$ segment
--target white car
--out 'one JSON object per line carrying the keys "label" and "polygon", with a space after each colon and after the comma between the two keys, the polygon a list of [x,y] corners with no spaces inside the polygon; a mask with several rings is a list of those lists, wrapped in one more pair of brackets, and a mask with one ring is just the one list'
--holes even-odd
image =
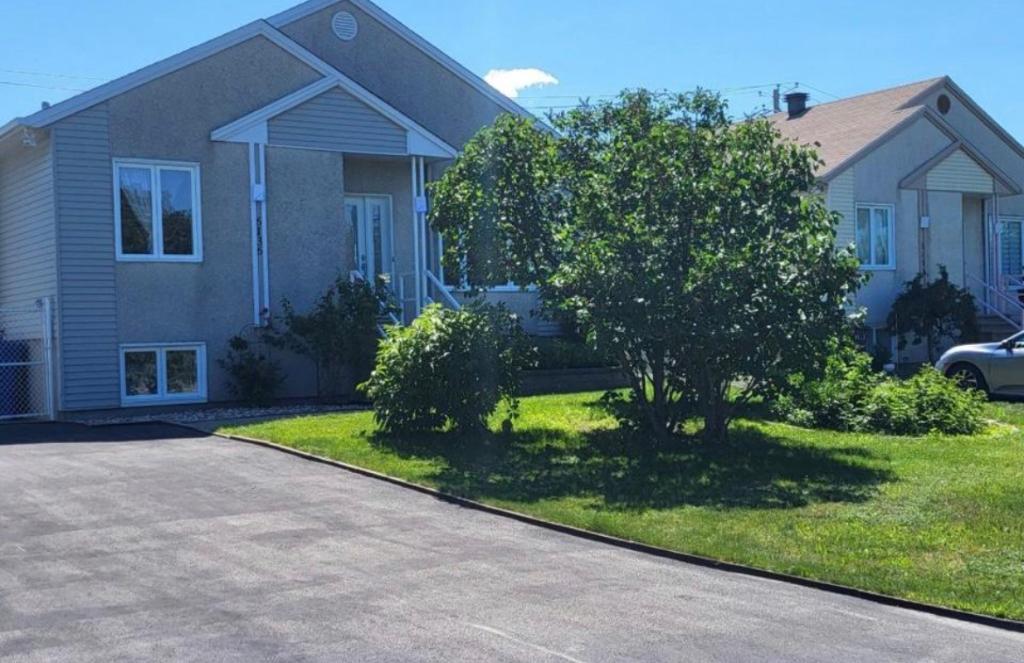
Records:
{"label": "white car", "polygon": [[964,345],[954,347],[942,355],[935,367],[946,376],[957,378],[963,386],[979,389],[989,394],[998,395],[1024,396],[1024,331],[1000,342]]}

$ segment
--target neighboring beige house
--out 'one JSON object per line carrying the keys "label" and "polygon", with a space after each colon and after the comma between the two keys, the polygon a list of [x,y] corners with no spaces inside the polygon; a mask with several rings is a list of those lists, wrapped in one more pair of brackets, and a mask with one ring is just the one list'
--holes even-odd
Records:
{"label": "neighboring beige house", "polygon": [[[1022,284],[1022,224],[1024,220],[1024,148],[947,76],[817,105],[808,105],[806,93],[787,94],[787,110],[769,117],[786,138],[814,145],[825,164],[819,176],[826,187],[828,206],[845,217],[837,236],[842,245],[853,244],[870,279],[858,294],[858,304],[866,308],[872,345],[892,343],[885,326],[892,303],[905,284],[921,271],[935,277],[941,264],[946,266],[953,282],[971,289],[978,302],[984,330],[992,336],[1007,335],[1021,327],[1024,312],[1017,294]],[[901,361],[922,360],[919,349],[909,348],[898,356]]]}

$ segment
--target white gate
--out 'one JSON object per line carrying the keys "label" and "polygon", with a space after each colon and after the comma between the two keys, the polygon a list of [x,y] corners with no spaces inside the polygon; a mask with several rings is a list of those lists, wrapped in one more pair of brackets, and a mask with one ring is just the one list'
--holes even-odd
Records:
{"label": "white gate", "polygon": [[52,358],[52,314],[50,299],[41,299],[35,304],[19,306],[0,306],[0,422],[28,418],[54,418]]}

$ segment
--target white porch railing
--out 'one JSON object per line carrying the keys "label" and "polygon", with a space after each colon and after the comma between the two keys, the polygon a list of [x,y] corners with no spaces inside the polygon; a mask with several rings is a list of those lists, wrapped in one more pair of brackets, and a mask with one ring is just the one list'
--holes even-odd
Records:
{"label": "white porch railing", "polygon": [[[394,313],[388,305],[384,298],[378,298],[378,301],[380,318],[395,326],[401,326],[401,321]],[[364,283],[368,282],[364,274],[359,270],[354,269],[350,271],[349,277],[351,282],[356,283]],[[386,336],[386,330],[383,323],[378,323],[377,328],[378,334],[382,337]]]}
{"label": "white porch railing", "polygon": [[446,305],[454,310],[460,310],[462,307],[461,303],[454,296],[449,289],[430,269],[425,271],[428,283],[432,287],[440,294],[441,299]]}
{"label": "white porch railing", "polygon": [[979,306],[986,312],[1003,320],[1016,329],[1024,329],[1024,304],[1020,300],[1018,292],[1024,292],[1024,283],[1014,277],[1004,276],[1003,287],[997,287],[986,281],[971,274],[967,274],[968,280],[980,287],[984,293],[984,297],[977,299]]}

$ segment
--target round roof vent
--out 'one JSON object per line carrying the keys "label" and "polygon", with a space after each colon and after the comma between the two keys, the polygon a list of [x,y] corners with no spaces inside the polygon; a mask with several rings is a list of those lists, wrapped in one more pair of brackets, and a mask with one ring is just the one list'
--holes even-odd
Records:
{"label": "round roof vent", "polygon": [[342,41],[350,41],[354,39],[358,33],[358,24],[354,15],[346,11],[342,11],[335,14],[332,19],[332,29],[335,35]]}
{"label": "round roof vent", "polygon": [[941,114],[945,115],[950,111],[951,105],[951,101],[949,97],[945,94],[941,94],[937,99],[937,107]]}

